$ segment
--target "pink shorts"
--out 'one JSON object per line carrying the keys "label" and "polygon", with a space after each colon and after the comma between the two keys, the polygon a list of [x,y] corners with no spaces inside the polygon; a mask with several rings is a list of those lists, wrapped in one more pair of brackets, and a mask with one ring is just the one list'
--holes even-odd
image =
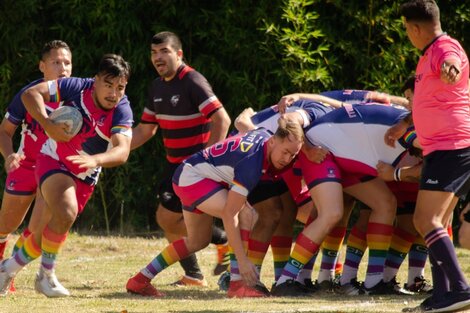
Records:
{"label": "pink shorts", "polygon": [[85,206],[93,192],[95,186],[87,184],[70,173],[64,165],[60,162],[48,156],[43,154],[39,154],[36,164],[35,176],[39,186],[50,176],[57,173],[61,173],[70,177],[73,179],[76,185],[76,196],[78,207],[78,214],[82,213]]}
{"label": "pink shorts", "polygon": [[16,195],[32,195],[36,193],[37,188],[37,184],[34,173],[35,171],[35,165],[30,162],[21,162],[21,166],[18,168],[8,173],[5,184],[5,192],[9,194]]}
{"label": "pink shorts", "polygon": [[335,158],[331,153],[327,154],[323,162],[319,164],[310,161],[302,151],[299,155],[299,162],[305,182],[310,190],[317,185],[324,182],[337,182],[342,184],[343,188],[347,188],[356,184],[370,180],[376,177],[376,171],[375,173],[362,163],[349,160],[343,160]]}
{"label": "pink shorts", "polygon": [[188,186],[181,187],[173,183],[173,188],[175,192],[180,199],[182,204],[183,209],[195,213],[202,213],[196,207],[203,202],[219,191],[227,188],[222,184],[206,178],[196,183]]}

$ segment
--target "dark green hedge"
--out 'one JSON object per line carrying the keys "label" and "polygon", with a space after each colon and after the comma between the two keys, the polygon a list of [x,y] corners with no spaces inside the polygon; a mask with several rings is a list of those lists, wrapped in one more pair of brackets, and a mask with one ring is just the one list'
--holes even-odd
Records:
{"label": "dark green hedge", "polygon": [[[205,75],[233,118],[245,107],[251,106],[258,109],[275,103],[281,95],[290,92],[316,92],[329,89],[356,88],[376,89],[393,93],[399,92],[402,81],[412,72],[419,54],[408,42],[398,11],[399,2],[386,0],[351,1],[325,0],[230,0],[226,1],[164,0],[2,0],[0,4],[0,101],[3,113],[11,98],[23,85],[41,76],[37,68],[39,51],[45,41],[62,38],[73,50],[74,76],[93,76],[99,59],[103,53],[119,53],[132,64],[133,72],[128,87],[128,94],[132,102],[136,121],[138,121],[146,98],[146,87],[156,74],[149,60],[149,40],[156,31],[169,30],[179,33],[187,62]],[[83,229],[108,229],[137,233],[155,230],[154,211],[156,203],[155,190],[161,168],[163,152],[159,136],[132,154],[127,165],[114,169],[105,170],[93,197],[76,227]],[[440,0],[443,28],[450,34],[459,39],[468,51],[470,15],[465,1]],[[3,171],[0,180],[3,185],[5,175]]]}

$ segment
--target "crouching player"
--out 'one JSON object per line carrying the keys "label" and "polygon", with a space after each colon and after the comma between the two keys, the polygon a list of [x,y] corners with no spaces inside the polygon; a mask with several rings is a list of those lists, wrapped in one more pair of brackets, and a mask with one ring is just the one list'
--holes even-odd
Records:
{"label": "crouching player", "polygon": [[257,269],[247,256],[244,249],[240,233],[239,213],[246,204],[248,194],[257,184],[264,173],[275,174],[290,164],[299,152],[303,143],[303,131],[299,124],[280,118],[278,129],[273,136],[263,128],[238,136],[232,137],[198,152],[183,162],[176,171],[173,178],[174,190],[182,201],[184,218],[187,229],[187,236],[170,244],[142,270],[128,281],[126,287],[127,291],[145,296],[156,297],[165,296],[149,283],[155,276],[167,267],[190,254],[205,248],[210,242],[213,217],[218,217],[222,219],[230,245],[234,252],[237,262],[231,262],[231,272],[240,274],[240,281],[231,280],[228,297],[265,296],[266,294],[254,287],[258,282]]}

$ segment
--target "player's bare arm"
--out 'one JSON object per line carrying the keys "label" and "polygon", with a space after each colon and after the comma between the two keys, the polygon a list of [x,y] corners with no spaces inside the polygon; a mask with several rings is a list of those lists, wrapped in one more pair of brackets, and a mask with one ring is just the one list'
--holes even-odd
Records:
{"label": "player's bare arm", "polygon": [[249,260],[244,250],[240,234],[238,216],[238,214],[246,203],[246,197],[233,191],[229,191],[227,197],[226,203],[221,216],[228,239],[228,241],[232,248],[239,263],[239,268],[240,274],[246,283],[251,286],[255,285],[258,279],[257,280],[256,268]]}
{"label": "player's bare arm", "polygon": [[101,166],[102,167],[114,167],[123,164],[127,161],[129,155],[130,149],[131,137],[123,134],[115,134],[110,137],[114,148],[112,148],[106,152],[93,155],[76,155],[67,157],[67,160],[71,161],[75,164],[78,164],[80,168],[93,168]]}
{"label": "player's bare arm", "polygon": [[21,97],[26,109],[31,115],[43,128],[50,138],[58,142],[68,141],[73,137],[67,133],[69,126],[65,123],[55,123],[49,118],[45,106],[45,102],[50,102],[49,90],[47,82],[43,82],[32,87],[24,91]]}
{"label": "player's bare arm", "polygon": [[134,128],[133,129],[133,134],[130,147],[132,151],[133,150],[139,147],[145,143],[157,133],[158,128],[158,124],[148,123],[140,123]]}
{"label": "player's bare arm", "polygon": [[12,170],[16,169],[20,166],[20,162],[26,157],[22,154],[16,153],[13,149],[12,138],[18,126],[5,119],[4,118],[0,126],[0,152],[3,156],[5,161],[4,165],[7,173]]}
{"label": "player's bare arm", "polygon": [[223,140],[226,138],[231,122],[231,120],[226,110],[222,107],[212,114],[210,117],[212,123],[211,126],[211,132],[210,137],[208,141],[207,146],[211,146],[213,144]]}

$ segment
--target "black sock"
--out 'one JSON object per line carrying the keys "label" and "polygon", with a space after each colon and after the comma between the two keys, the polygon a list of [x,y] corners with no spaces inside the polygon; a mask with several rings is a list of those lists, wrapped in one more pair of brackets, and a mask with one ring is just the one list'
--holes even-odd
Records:
{"label": "black sock", "polygon": [[225,244],[227,243],[227,237],[225,231],[214,224],[212,227],[212,234],[211,243],[216,245]]}
{"label": "black sock", "polygon": [[187,257],[186,258],[179,261],[180,265],[181,265],[185,272],[185,275],[196,279],[203,279],[204,277],[198,264],[198,262],[195,254],[192,254]]}

